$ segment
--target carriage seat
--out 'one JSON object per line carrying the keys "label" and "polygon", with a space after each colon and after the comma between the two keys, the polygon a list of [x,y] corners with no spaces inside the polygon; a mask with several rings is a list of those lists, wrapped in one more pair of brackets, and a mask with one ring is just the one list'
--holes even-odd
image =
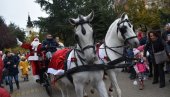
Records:
{"label": "carriage seat", "polygon": [[66,69],[66,65],[63,64],[67,64],[67,61],[64,61],[69,59],[67,58],[69,54],[67,53],[71,53],[69,52],[73,50],[66,48],[65,49],[59,50],[56,51],[53,55],[50,62],[47,72],[48,73],[55,75],[60,75],[64,74],[65,69],[64,71],[65,67]]}

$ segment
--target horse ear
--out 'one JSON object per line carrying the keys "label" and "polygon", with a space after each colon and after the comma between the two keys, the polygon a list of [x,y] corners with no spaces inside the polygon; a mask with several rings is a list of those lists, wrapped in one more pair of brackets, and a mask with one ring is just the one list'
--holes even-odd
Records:
{"label": "horse ear", "polygon": [[121,16],[121,20],[125,20],[124,19],[126,15],[125,11]]}
{"label": "horse ear", "polygon": [[93,19],[94,15],[94,11],[92,9],[92,12],[86,17],[87,21],[91,22]]}
{"label": "horse ear", "polygon": [[75,25],[76,25],[76,23],[75,19],[71,18],[69,18],[69,20],[70,24]]}

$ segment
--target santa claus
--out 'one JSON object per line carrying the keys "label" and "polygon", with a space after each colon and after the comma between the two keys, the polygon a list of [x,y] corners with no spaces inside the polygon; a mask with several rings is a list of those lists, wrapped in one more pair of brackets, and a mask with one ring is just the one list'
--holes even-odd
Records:
{"label": "santa claus", "polygon": [[30,53],[28,57],[28,61],[30,61],[32,68],[32,72],[34,77],[37,83],[38,81],[39,83],[41,74],[41,70],[44,66],[44,62],[43,64],[42,59],[43,54],[41,50],[42,45],[41,44],[39,41],[38,37],[35,37],[33,41],[31,42],[33,43],[24,43],[20,41],[19,40],[17,37],[17,44],[23,48],[28,49],[29,49]]}

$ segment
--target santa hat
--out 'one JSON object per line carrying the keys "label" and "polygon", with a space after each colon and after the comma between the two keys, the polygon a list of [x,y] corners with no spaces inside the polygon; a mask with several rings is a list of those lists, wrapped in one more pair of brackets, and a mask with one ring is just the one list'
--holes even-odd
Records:
{"label": "santa hat", "polygon": [[143,51],[145,46],[146,45],[142,45],[136,48],[140,51]]}

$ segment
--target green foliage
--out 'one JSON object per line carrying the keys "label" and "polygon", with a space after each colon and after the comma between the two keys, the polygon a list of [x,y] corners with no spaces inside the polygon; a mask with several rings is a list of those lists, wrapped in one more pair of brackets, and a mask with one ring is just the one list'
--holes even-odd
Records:
{"label": "green foliage", "polygon": [[133,23],[136,27],[139,27],[139,25],[145,25],[150,28],[152,28],[156,26],[160,26],[160,18],[159,14],[158,9],[156,6],[151,8],[152,9],[147,9],[145,8],[145,4],[144,0],[128,0],[126,7],[127,6],[128,6],[126,10],[129,15],[129,16]]}
{"label": "green foliage", "polygon": [[10,48],[15,46],[16,44],[16,36],[13,35],[10,31],[8,27],[5,23],[3,18],[1,16],[0,18],[0,50],[3,50],[5,48]]}
{"label": "green foliage", "polygon": [[25,32],[22,30],[17,26],[13,23],[10,23],[8,26],[9,32],[13,35],[20,39],[22,41],[26,40],[25,39]]}
{"label": "green foliage", "polygon": [[115,19],[116,15],[113,10],[112,7],[113,1],[111,0],[49,0],[54,2],[52,2],[52,3],[46,0],[36,0],[36,3],[40,4],[41,8],[47,12],[48,15],[49,13],[49,17],[45,18],[39,17],[39,20],[35,21],[34,20],[34,24],[41,28],[42,33],[48,32],[55,36],[59,36],[63,41],[64,39],[64,43],[66,46],[75,44],[74,43],[74,37],[73,26],[70,25],[68,21],[68,18],[72,17],[73,18],[77,18],[78,14],[86,15],[90,13],[92,9],[93,11],[94,9],[95,15],[94,19],[92,22],[93,28],[96,35],[97,40],[102,39],[103,39],[110,25]]}
{"label": "green foliage", "polygon": [[170,23],[170,9],[169,11],[170,7],[170,0],[161,0],[161,1],[164,6],[163,5],[162,9],[159,10],[160,16],[161,25],[163,26],[168,23]]}
{"label": "green foliage", "polygon": [[157,4],[164,4],[162,5],[158,5],[154,3],[150,4],[152,5],[150,9],[149,7],[148,9],[144,6],[146,6],[145,0],[127,0],[127,3],[123,5],[116,6],[116,13],[120,14],[121,13],[125,11],[126,12],[127,12],[129,17],[133,23],[135,27],[139,27],[139,25],[145,25],[149,28],[151,28],[160,27],[164,25],[168,22],[170,22],[170,9],[169,11],[170,5],[170,0],[159,0],[159,3]]}

